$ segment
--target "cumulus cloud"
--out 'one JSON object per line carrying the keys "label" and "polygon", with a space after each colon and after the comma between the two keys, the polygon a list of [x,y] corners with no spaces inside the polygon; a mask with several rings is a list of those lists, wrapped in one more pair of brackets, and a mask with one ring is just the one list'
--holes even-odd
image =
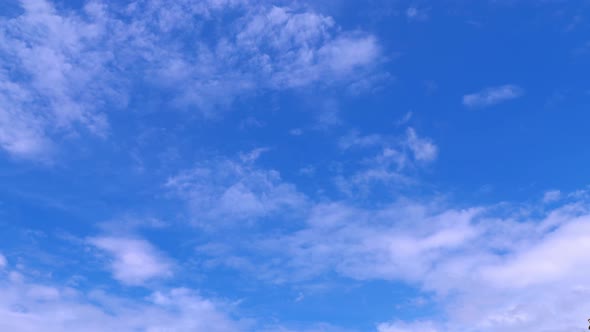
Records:
{"label": "cumulus cloud", "polygon": [[463,96],[463,104],[467,107],[474,108],[487,107],[513,99],[519,98],[524,94],[524,90],[518,86],[509,84],[495,87],[487,88],[475,93],[469,94]]}
{"label": "cumulus cloud", "polygon": [[109,236],[98,237],[91,238],[87,241],[94,246],[108,253],[111,258],[109,264],[114,278],[127,285],[142,285],[151,280],[161,278],[172,276],[172,262],[167,258],[147,241],[136,238]]}
{"label": "cumulus cloud", "polygon": [[[111,110],[120,107],[137,92],[133,87],[139,85],[157,92],[148,94],[153,98],[163,95],[171,96],[170,106],[178,108],[195,108],[205,115],[216,116],[220,108],[228,107],[236,97],[253,95],[260,92],[303,88],[311,85],[332,86],[347,86],[369,74],[379,63],[381,52],[376,37],[366,33],[342,31],[331,17],[303,9],[252,4],[241,1],[180,1],[170,4],[157,0],[135,1],[123,6],[96,1],[87,3],[82,10],[57,10],[51,1],[22,1],[23,13],[15,17],[0,19],[0,58],[3,62],[0,72],[0,148],[14,156],[36,159],[48,158],[58,138],[86,132],[101,136],[108,135],[108,115]],[[226,15],[229,19],[223,21],[222,34],[213,38],[202,33],[202,26],[220,24],[213,18]]]}

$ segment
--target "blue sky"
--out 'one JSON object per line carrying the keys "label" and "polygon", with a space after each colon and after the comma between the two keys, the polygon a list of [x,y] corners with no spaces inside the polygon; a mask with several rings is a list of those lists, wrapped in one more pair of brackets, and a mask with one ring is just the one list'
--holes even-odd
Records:
{"label": "blue sky", "polygon": [[589,139],[590,1],[401,1],[369,1],[131,0],[127,1],[5,0],[0,7],[0,331],[185,331],[374,332],[511,331],[583,331],[590,311],[588,274],[590,243]]}

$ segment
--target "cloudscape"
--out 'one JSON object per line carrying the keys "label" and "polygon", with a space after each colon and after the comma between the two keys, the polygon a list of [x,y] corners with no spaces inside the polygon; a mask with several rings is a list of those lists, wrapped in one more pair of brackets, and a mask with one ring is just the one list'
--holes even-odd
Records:
{"label": "cloudscape", "polygon": [[590,316],[590,120],[590,3],[586,1],[340,0],[294,1],[212,0],[3,0],[0,6],[0,331],[227,332],[507,332],[526,331],[567,332],[587,330]]}

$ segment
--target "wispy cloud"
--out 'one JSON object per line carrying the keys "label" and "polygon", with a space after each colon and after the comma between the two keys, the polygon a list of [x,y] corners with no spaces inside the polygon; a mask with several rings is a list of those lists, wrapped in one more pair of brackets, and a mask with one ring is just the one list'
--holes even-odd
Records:
{"label": "wispy cloud", "polygon": [[438,148],[434,142],[428,138],[419,136],[413,128],[409,127],[403,136],[393,136],[373,134],[364,136],[354,131],[342,137],[339,141],[339,147],[344,150],[354,149],[372,153],[372,157],[364,158],[354,170],[353,174],[343,174],[336,177],[336,185],[344,192],[350,195],[356,192],[368,193],[370,188],[375,184],[388,186],[395,185],[407,185],[416,182],[415,171],[435,160],[438,155]]}
{"label": "wispy cloud", "polygon": [[294,212],[306,206],[306,197],[298,192],[294,185],[282,181],[279,172],[257,168],[253,163],[261,150],[257,149],[238,160],[222,159],[200,164],[191,169],[169,178],[166,184],[167,188],[187,201],[191,212],[191,217],[196,223],[205,227],[218,226],[225,224],[232,224],[237,221],[251,222],[261,218],[288,212]]}
{"label": "wispy cloud", "polygon": [[463,96],[463,105],[470,108],[487,107],[513,99],[519,98],[524,94],[524,90],[518,86],[509,84],[510,85],[506,85],[495,87],[487,88],[478,92],[470,94]]}

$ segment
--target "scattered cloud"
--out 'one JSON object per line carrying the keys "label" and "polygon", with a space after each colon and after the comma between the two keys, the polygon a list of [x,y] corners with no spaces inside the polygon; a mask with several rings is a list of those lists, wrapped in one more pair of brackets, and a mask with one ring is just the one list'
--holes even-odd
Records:
{"label": "scattered cloud", "polygon": [[142,285],[151,280],[168,277],[172,276],[172,262],[148,242],[142,239],[126,237],[104,236],[87,239],[90,244],[108,253],[111,257],[109,265],[115,279],[127,285]]}
{"label": "scattered cloud", "polygon": [[463,103],[466,107],[475,108],[487,107],[513,99],[519,98],[524,94],[524,90],[518,86],[509,84],[510,85],[505,85],[496,87],[488,88],[472,94],[468,94],[463,97]]}

